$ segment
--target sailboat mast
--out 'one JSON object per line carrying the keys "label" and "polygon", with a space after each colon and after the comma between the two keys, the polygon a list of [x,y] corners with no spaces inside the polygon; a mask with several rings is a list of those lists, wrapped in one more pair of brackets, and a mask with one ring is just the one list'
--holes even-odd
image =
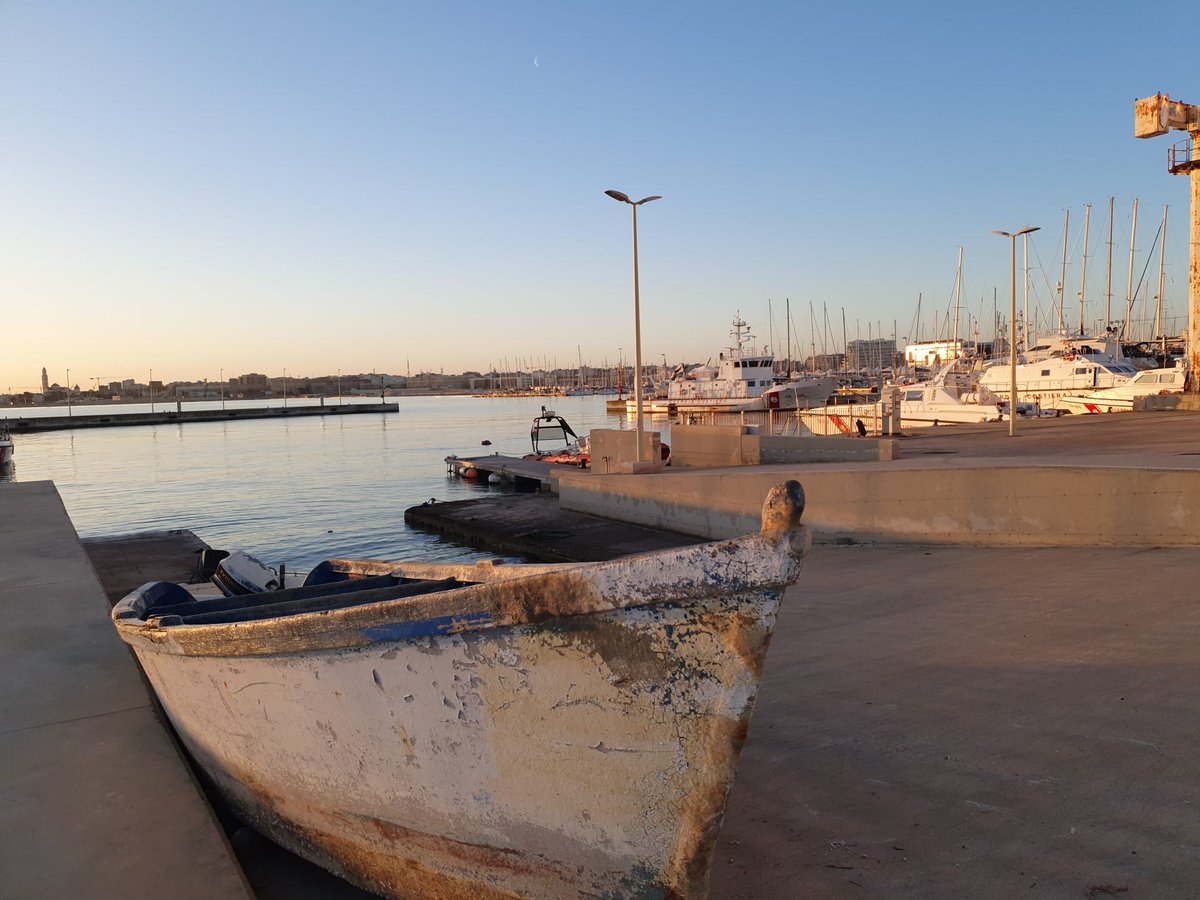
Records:
{"label": "sailboat mast", "polygon": [[785,298],[785,318],[787,334],[787,369],[786,374],[790,379],[792,371],[791,344],[790,300],[790,298]]}
{"label": "sailboat mast", "polygon": [[963,248],[960,244],[958,256],[958,263],[956,277],[954,330],[952,339],[953,343],[953,358],[956,359],[959,357],[958,347],[959,348],[958,338],[959,332],[959,316],[961,297],[961,293],[963,254]]}
{"label": "sailboat mast", "polygon": [[1133,208],[1127,294],[1125,317],[1121,331],[1122,339],[1127,339],[1129,335],[1129,321],[1131,316],[1133,300],[1133,277],[1138,205],[1138,198],[1134,197],[1133,202]]}
{"label": "sailboat mast", "polygon": [[1028,248],[1029,233],[1025,233],[1023,236],[1023,277],[1024,309],[1023,313],[1024,323],[1024,347],[1027,352],[1030,347],[1029,296],[1029,281]]}
{"label": "sailboat mast", "polygon": [[1067,246],[1069,226],[1069,207],[1065,212],[1061,277],[1059,283],[1059,307],[1058,311],[1059,327],[1060,331],[1065,331],[1065,311],[1064,307],[1065,299],[1065,275],[1067,256]]}
{"label": "sailboat mast", "polygon": [[[768,297],[768,346],[765,351],[769,352],[775,346],[773,326],[773,314],[772,301]],[[777,361],[772,360],[772,375],[777,374],[775,368]]]}
{"label": "sailboat mast", "polygon": [[1080,299],[1079,314],[1079,335],[1084,335],[1084,310],[1086,283],[1087,260],[1088,256],[1087,252],[1088,246],[1091,204],[1085,204],[1085,220],[1082,259],[1081,286],[1079,294]]}
{"label": "sailboat mast", "polygon": [[812,301],[810,301],[810,340],[812,364],[813,364],[812,370],[815,374],[816,368],[816,353],[815,342],[816,328],[814,307]]}
{"label": "sailboat mast", "polygon": [[845,308],[842,306],[843,338],[843,368],[845,368],[848,361],[848,344],[846,334],[846,323]]}
{"label": "sailboat mast", "polygon": [[1165,243],[1168,207],[1164,203],[1163,217],[1160,240],[1160,261],[1158,281],[1158,299],[1156,308],[1155,329],[1155,339],[1162,335],[1162,319],[1164,284]]}
{"label": "sailboat mast", "polygon": [[1112,276],[1113,221],[1113,208],[1114,198],[1110,196],[1108,223],[1106,297],[1105,332],[1107,333],[1111,323]]}

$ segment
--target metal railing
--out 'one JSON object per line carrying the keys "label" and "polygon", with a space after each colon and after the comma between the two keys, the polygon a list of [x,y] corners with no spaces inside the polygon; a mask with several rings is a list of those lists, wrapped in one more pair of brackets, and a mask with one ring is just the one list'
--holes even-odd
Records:
{"label": "metal railing", "polygon": [[761,410],[732,412],[712,411],[679,413],[675,424],[720,425],[756,425],[761,433],[784,436],[801,436],[808,433],[817,435],[850,436],[860,435],[859,422],[866,436],[878,437],[884,433],[883,404],[879,402],[829,405],[798,410]]}
{"label": "metal railing", "polygon": [[1178,174],[1189,171],[1193,168],[1200,167],[1200,160],[1195,159],[1194,150],[1194,141],[1190,138],[1176,142],[1168,148],[1168,171],[1172,174]]}

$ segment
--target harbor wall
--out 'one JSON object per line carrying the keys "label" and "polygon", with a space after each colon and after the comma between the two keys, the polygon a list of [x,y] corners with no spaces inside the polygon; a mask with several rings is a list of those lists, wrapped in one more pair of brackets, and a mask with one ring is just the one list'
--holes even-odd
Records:
{"label": "harbor wall", "polygon": [[1133,398],[1133,411],[1138,412],[1169,411],[1200,412],[1200,395],[1172,393],[1171,394],[1155,395]]}
{"label": "harbor wall", "polygon": [[890,460],[898,456],[895,440],[890,439],[826,436],[788,436],[756,433],[756,429],[747,425],[692,425],[678,424],[671,431],[672,466],[702,468],[788,463],[866,461]]}
{"label": "harbor wall", "polygon": [[948,543],[1039,546],[1194,546],[1200,543],[1200,471],[1182,470],[1021,465],[897,470],[774,466],[743,470],[690,472],[683,470],[648,476],[565,476],[559,482],[562,508],[711,539],[721,539],[758,530],[761,501],[772,486],[788,478],[798,478],[805,490],[807,505],[803,520],[817,533],[827,538]]}

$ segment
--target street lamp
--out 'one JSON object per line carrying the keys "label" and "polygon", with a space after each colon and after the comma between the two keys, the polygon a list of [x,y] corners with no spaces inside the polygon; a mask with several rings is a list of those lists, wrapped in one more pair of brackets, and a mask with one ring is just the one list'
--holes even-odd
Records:
{"label": "street lamp", "polygon": [[637,206],[662,198],[658,195],[649,196],[634,202],[624,193],[614,190],[606,190],[606,194],[616,200],[631,205],[633,212],[633,259],[634,293],[635,343],[635,408],[636,460],[640,462],[644,461],[643,436],[644,431],[643,418],[642,364],[640,330],[640,305],[638,267],[637,222]]}
{"label": "street lamp", "polygon": [[286,409],[287,403],[287,371],[285,366],[283,369],[283,405]]}
{"label": "street lamp", "polygon": [[223,366],[219,371],[221,398],[221,404],[223,412],[226,408],[225,401],[225,384],[223,376]]}
{"label": "street lamp", "polygon": [[154,412],[154,398],[152,382],[153,384],[153,371],[151,367],[149,371],[148,390],[149,388],[151,411],[153,415]]}
{"label": "street lamp", "polygon": [[71,399],[70,369],[66,369],[67,379],[67,397],[68,413],[69,417],[73,415]]}
{"label": "street lamp", "polygon": [[1010,371],[1009,436],[1015,436],[1015,423],[1017,411],[1017,386],[1016,369],[1017,365],[1016,342],[1016,323],[1015,262],[1015,240],[1017,236],[1026,235],[1041,229],[1039,227],[1027,227],[1013,233],[993,229],[992,233],[1010,238],[1011,252],[1011,291],[1010,314]]}
{"label": "street lamp", "polygon": [[342,393],[341,372],[340,367],[337,371],[338,397],[339,401],[339,407],[342,403]]}

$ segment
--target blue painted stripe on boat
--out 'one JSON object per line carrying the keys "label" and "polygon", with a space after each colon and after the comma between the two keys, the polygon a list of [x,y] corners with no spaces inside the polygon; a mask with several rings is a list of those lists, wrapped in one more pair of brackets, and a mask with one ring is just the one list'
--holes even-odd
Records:
{"label": "blue painted stripe on boat", "polygon": [[461,630],[463,626],[489,625],[492,621],[491,615],[485,611],[474,614],[442,617],[414,622],[406,622],[375,626],[363,630],[364,634],[374,641],[385,641],[446,634],[453,630]]}

